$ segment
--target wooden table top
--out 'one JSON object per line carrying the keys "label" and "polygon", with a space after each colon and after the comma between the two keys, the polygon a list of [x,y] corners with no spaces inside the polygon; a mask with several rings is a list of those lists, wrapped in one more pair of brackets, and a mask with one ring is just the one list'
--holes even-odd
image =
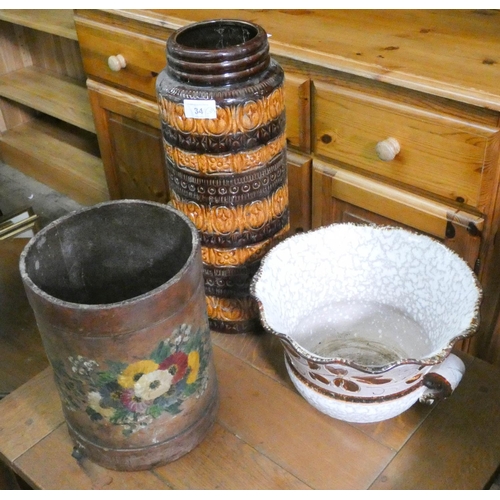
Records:
{"label": "wooden table top", "polygon": [[105,469],[85,459],[78,461],[71,456],[73,446],[68,434],[55,384],[23,288],[18,269],[18,258],[27,240],[11,240],[1,243],[0,251],[0,388],[11,393],[0,401],[0,458],[33,487],[44,489],[389,489],[480,489],[488,485],[500,462],[500,370],[483,361],[459,352],[467,367],[464,377],[452,397],[432,407],[417,404],[398,417],[376,424],[351,424],[330,418],[314,409],[295,390],[286,372],[281,344],[277,338],[269,334],[243,335],[212,334],[221,401],[216,423],[204,441],[189,454],[176,461],[151,471],[133,472],[118,472]]}
{"label": "wooden table top", "polygon": [[176,461],[151,471],[119,472],[105,469],[84,458],[78,461],[71,456],[72,447],[53,380],[51,368],[47,368],[0,402],[0,458],[33,487],[44,489],[415,489],[481,489],[487,486],[500,463],[500,371],[484,361],[459,353],[468,368],[459,386],[450,398],[430,407],[418,403],[398,417],[377,424],[350,424],[327,417],[310,406],[294,389],[285,371],[282,348],[276,337],[269,335],[231,335],[212,333],[221,402],[216,423],[205,439],[193,451]]}

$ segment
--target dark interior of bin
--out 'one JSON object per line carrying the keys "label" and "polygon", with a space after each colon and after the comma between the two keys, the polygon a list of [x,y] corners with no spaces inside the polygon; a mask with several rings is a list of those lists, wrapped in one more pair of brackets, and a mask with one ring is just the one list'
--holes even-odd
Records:
{"label": "dark interior of bin", "polygon": [[192,233],[186,221],[174,212],[157,206],[137,203],[121,203],[104,205],[87,211],[79,212],[48,227],[27,253],[25,261],[27,274],[40,289],[57,299],[80,304],[108,304],[133,298],[149,292],[167,282],[177,274],[190,257],[192,249]]}

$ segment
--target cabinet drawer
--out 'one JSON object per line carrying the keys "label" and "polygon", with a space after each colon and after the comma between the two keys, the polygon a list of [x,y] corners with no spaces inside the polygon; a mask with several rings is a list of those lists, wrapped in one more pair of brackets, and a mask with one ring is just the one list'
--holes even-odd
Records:
{"label": "cabinet drawer", "polygon": [[[109,25],[104,26],[88,20],[76,20],[75,24],[86,74],[99,80],[149,96],[156,99],[155,88],[157,74],[166,66],[166,57],[165,52],[166,40],[171,32],[166,29],[164,40],[134,33]],[[117,71],[113,71],[108,64],[108,57],[120,55],[124,58],[126,65]]]}
{"label": "cabinet drawer", "polygon": [[[93,21],[78,18],[75,22],[86,74],[101,81],[148,96],[156,100],[155,86],[157,75],[166,67],[166,41],[173,31],[165,29],[165,36],[163,40],[127,31],[120,28],[107,25],[102,25]],[[287,73],[284,86],[287,116],[287,136],[289,144],[302,151],[309,152],[310,148],[310,132],[309,128],[310,118],[309,110],[310,104],[310,87],[309,82],[306,78]],[[124,58],[126,66],[117,71],[111,70],[108,64],[108,58],[119,54]]]}
{"label": "cabinet drawer", "polygon": [[[486,210],[494,186],[495,168],[498,152],[498,129],[410,106],[319,82],[315,82],[314,93],[314,149],[316,153],[372,173],[454,201],[459,201],[482,211]],[[376,147],[378,143],[392,137],[399,143],[400,151],[392,160],[384,161],[378,157]]]}

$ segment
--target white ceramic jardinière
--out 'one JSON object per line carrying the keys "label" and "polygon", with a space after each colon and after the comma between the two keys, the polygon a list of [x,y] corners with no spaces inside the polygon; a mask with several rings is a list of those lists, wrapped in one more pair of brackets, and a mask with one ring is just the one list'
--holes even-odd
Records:
{"label": "white ceramic jardini\u00e8re", "polygon": [[261,320],[266,330],[280,337],[285,349],[285,361],[291,380],[306,400],[321,411],[335,418],[353,422],[373,422],[388,419],[403,412],[417,401],[428,402],[450,395],[461,380],[465,368],[459,357],[449,353],[456,341],[472,335],[477,330],[482,292],[474,273],[458,255],[434,239],[399,228],[348,224],[333,225],[290,237],[273,248],[265,257],[251,284],[251,293],[259,304]]}

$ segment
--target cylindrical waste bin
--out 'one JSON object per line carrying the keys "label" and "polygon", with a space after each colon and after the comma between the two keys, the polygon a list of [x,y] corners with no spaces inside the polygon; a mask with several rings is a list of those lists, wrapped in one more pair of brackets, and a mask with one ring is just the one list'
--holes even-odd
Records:
{"label": "cylindrical waste bin", "polygon": [[120,470],[147,469],[176,459],[189,451],[201,441],[214,421],[218,403],[217,383],[211,348],[203,282],[199,235],[185,215],[166,205],[136,200],[122,200],[103,203],[76,211],[51,223],[30,240],[20,257],[20,271],[55,378],[69,432],[78,451],[102,466]]}

